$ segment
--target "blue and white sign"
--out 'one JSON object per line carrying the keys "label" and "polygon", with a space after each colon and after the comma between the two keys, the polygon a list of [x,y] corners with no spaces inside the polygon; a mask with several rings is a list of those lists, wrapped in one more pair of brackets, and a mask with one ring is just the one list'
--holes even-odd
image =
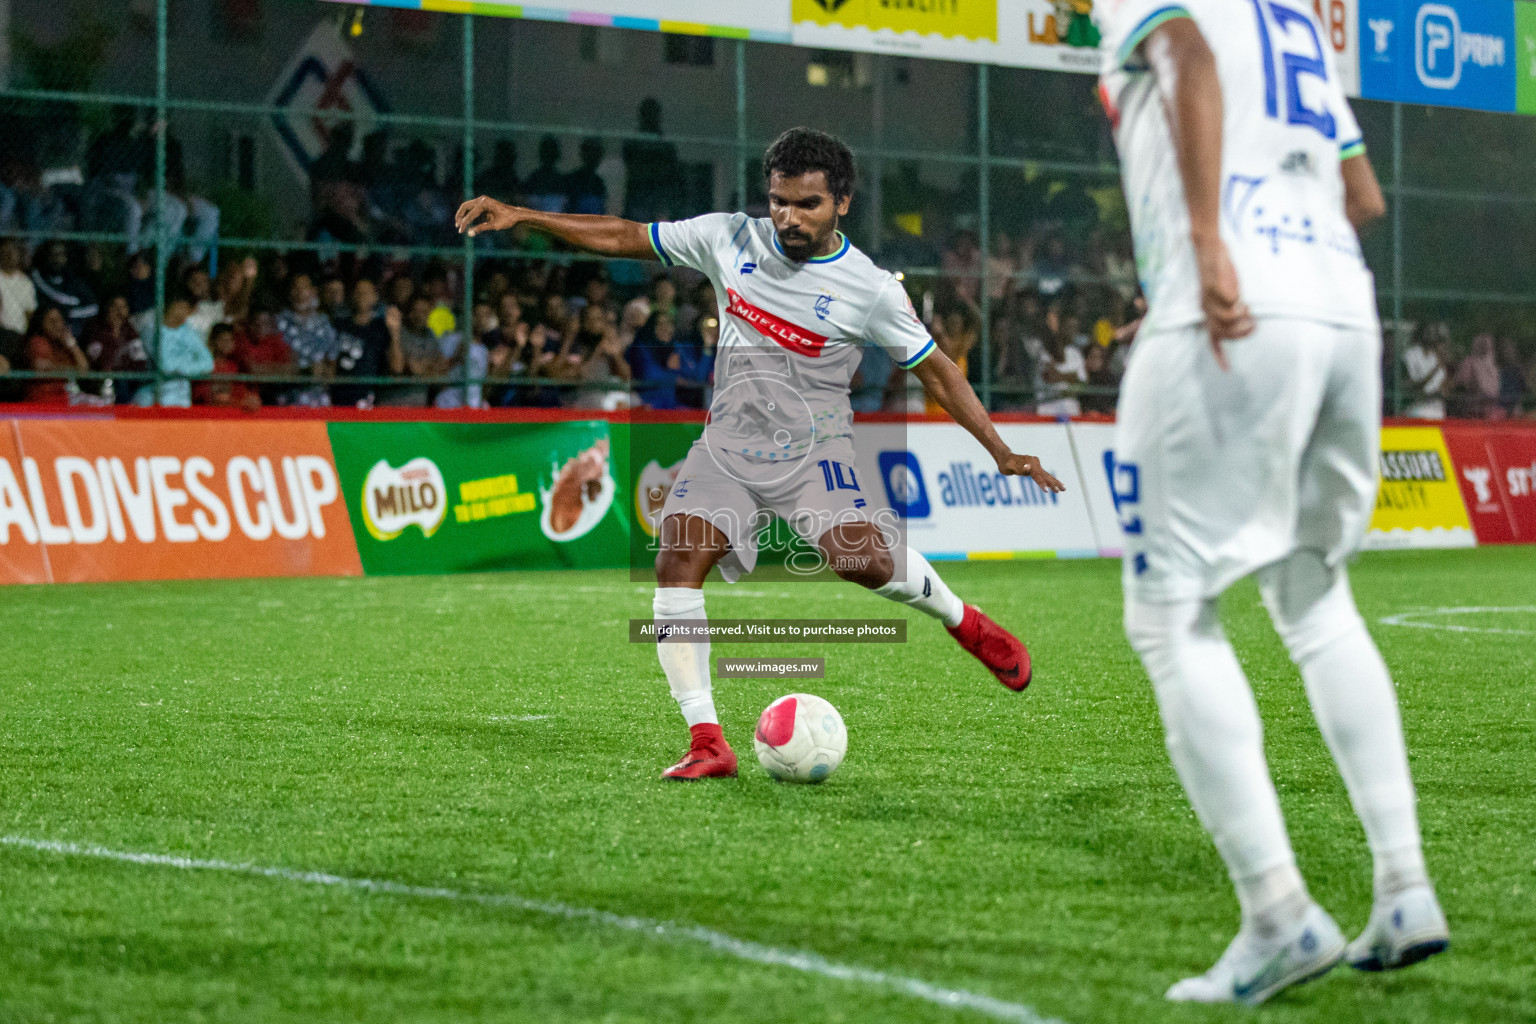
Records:
{"label": "blue and white sign", "polygon": [[1516,108],[1515,10],[1511,0],[1360,0],[1361,44],[1361,93],[1369,99],[1513,112]]}
{"label": "blue and white sign", "polygon": [[381,125],[376,115],[387,112],[387,105],[358,62],[334,18],[319,23],[276,81],[267,102],[280,110],[272,114],[271,123],[291,168],[302,181],[308,181],[310,167],[329,145],[331,128],[341,119],[336,114],[350,115],[354,128],[352,158],[360,158],[363,138]]}
{"label": "blue and white sign", "polygon": [[1108,546],[1100,543],[1085,487],[1081,484],[1067,428],[1060,424],[998,424],[998,432],[1013,451],[1032,453],[1069,485],[1066,494],[1047,494],[1030,479],[998,474],[994,463],[968,433],[954,423],[883,424],[859,423],[855,435],[860,480],[882,479],[879,490],[867,489],[872,517],[888,508],[910,545],[932,559],[1097,556],[1107,547],[1119,548],[1117,528]]}

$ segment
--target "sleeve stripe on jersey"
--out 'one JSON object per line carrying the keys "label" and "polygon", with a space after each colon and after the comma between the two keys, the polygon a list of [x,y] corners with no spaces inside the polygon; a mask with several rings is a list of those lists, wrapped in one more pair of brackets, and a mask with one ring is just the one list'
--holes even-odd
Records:
{"label": "sleeve stripe on jersey", "polygon": [[1365,155],[1366,150],[1366,146],[1363,138],[1346,144],[1342,145],[1340,149],[1340,160],[1347,160],[1357,156]]}
{"label": "sleeve stripe on jersey", "polygon": [[1177,4],[1171,4],[1159,8],[1146,16],[1126,38],[1117,52],[1116,63],[1120,66],[1125,66],[1142,43],[1157,29],[1168,22],[1177,18],[1191,18],[1190,13],[1183,7]]}
{"label": "sleeve stripe on jersey", "polygon": [[926,345],[913,357],[909,360],[898,364],[905,370],[910,370],[929,356],[936,346],[934,341],[930,338]]}
{"label": "sleeve stripe on jersey", "polygon": [[659,223],[653,222],[648,226],[648,236],[653,249],[665,267],[671,267],[675,264],[666,251],[660,239],[659,230]]}

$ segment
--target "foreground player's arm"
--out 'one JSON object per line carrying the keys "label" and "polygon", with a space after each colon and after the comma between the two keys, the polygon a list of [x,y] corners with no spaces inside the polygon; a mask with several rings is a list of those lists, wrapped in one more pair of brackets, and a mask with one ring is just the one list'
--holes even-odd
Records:
{"label": "foreground player's arm", "polygon": [[1223,369],[1227,366],[1220,342],[1247,336],[1255,329],[1255,322],[1240,295],[1237,274],[1220,233],[1224,101],[1214,53],[1192,18],[1178,17],[1158,27],[1144,43],[1146,57],[1156,77],[1173,138],[1191,225],[1191,232],[1201,284],[1203,306],[1216,358]]}
{"label": "foreground player's arm", "polygon": [[1000,472],[1006,475],[1028,476],[1046,492],[1061,492],[1066,489],[1059,480],[1044,470],[1037,458],[1012,452],[998,434],[980,401],[956,364],[941,351],[934,351],[910,371],[921,381],[929,395],[958,423],[976,438],[994,459]]}
{"label": "foreground player's arm", "polygon": [[1368,157],[1363,153],[1346,158],[1341,164],[1345,188],[1345,208],[1347,217],[1359,232],[1386,214],[1387,210],[1383,193]]}
{"label": "foreground player's arm", "polygon": [[611,216],[548,213],[502,203],[486,195],[463,203],[454,218],[457,230],[472,237],[484,232],[508,230],[519,225],[525,225],[587,252],[613,257],[653,260],[660,258],[650,239],[647,225]]}

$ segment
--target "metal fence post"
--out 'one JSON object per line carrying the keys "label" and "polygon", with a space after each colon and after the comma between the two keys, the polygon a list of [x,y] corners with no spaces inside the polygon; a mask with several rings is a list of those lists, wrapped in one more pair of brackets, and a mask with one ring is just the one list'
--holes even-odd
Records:
{"label": "metal fence post", "polygon": [[992,390],[990,260],[991,245],[990,214],[990,141],[989,66],[984,63],[978,65],[977,85],[978,101],[978,199],[979,249],[981,262],[979,287],[980,329],[980,355],[982,363],[980,377],[980,397],[985,409],[992,410]]}
{"label": "metal fence post", "polygon": [[161,359],[166,299],[166,274],[168,259],[165,208],[167,138],[170,128],[168,121],[168,0],[157,0],[156,27],[156,45],[155,156],[154,189],[151,199],[155,220],[155,242],[154,327],[151,337],[150,359],[153,371],[152,390],[155,405],[160,404],[164,374]]}
{"label": "metal fence post", "polygon": [[747,161],[747,127],[746,40],[737,39],[735,49],[735,112],[736,128],[735,149],[737,208],[745,212],[748,204],[746,193],[748,180]]}
{"label": "metal fence post", "polygon": [[1393,260],[1392,269],[1393,291],[1393,339],[1392,366],[1390,383],[1392,412],[1402,412],[1402,355],[1404,351],[1403,268],[1404,245],[1403,234],[1403,206],[1405,202],[1403,178],[1403,124],[1401,103],[1394,103],[1392,120],[1393,132]]}
{"label": "metal fence post", "polygon": [[[474,131],[474,66],[475,52],[473,15],[466,13],[462,15],[464,60],[463,75],[462,200],[473,198],[475,162]],[[470,401],[472,372],[471,365],[471,351],[474,341],[474,290],[475,274],[474,241],[467,233],[462,236],[463,268],[462,319],[460,325],[460,355],[463,360],[463,404],[467,407]]]}

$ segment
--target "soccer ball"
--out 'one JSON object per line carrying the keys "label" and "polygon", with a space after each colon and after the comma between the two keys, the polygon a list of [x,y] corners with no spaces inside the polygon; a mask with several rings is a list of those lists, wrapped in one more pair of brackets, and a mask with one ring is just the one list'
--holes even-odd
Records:
{"label": "soccer ball", "polygon": [[760,717],[754,738],[754,745],[760,762],[769,775],[780,781],[799,783],[821,783],[842,763],[847,747],[847,734],[841,715],[828,701],[810,694],[792,694],[780,698],[768,706]]}

